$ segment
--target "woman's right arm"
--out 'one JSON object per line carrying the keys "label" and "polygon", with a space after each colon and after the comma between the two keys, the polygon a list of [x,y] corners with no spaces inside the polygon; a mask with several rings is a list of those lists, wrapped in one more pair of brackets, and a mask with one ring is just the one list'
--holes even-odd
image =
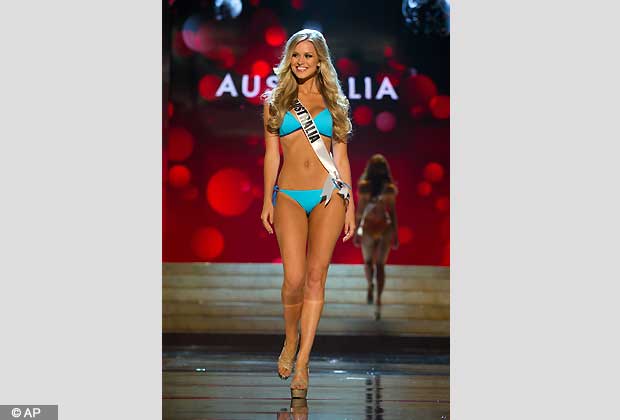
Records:
{"label": "woman's right arm", "polygon": [[261,215],[261,219],[266,230],[272,235],[273,229],[271,225],[273,224],[273,210],[272,197],[273,189],[275,184],[280,163],[279,138],[278,134],[270,133],[267,129],[267,122],[269,118],[269,104],[266,102],[264,106],[264,116],[263,120],[264,124],[265,149],[264,160],[264,194],[263,209]]}

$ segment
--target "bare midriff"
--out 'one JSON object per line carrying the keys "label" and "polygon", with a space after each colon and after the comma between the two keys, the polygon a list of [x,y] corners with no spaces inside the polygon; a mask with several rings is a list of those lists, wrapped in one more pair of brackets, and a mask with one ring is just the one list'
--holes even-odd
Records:
{"label": "bare midriff", "polygon": [[[325,169],[316,155],[305,134],[302,129],[298,130],[280,138],[283,154],[283,165],[278,177],[277,185],[282,189],[300,190],[317,189],[321,190],[328,175]],[[321,139],[326,146],[327,150],[331,150],[331,138],[326,136],[321,135]]]}

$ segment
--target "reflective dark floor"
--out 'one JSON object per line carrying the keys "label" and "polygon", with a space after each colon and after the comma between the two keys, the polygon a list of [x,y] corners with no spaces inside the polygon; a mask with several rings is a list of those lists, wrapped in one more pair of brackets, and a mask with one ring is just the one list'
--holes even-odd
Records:
{"label": "reflective dark floor", "polygon": [[290,379],[284,381],[276,376],[276,352],[257,349],[241,352],[231,348],[203,345],[165,345],[163,365],[163,419],[409,419],[449,419],[449,356],[440,352],[417,354],[403,351],[399,353],[355,352],[338,353],[314,351],[310,364],[310,384],[307,399],[290,399]]}

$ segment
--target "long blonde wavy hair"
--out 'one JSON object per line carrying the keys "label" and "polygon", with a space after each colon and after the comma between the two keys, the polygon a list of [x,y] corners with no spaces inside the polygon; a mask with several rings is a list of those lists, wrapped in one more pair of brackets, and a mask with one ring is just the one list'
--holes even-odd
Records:
{"label": "long blonde wavy hair", "polygon": [[310,29],[303,29],[290,37],[286,44],[279,64],[274,71],[279,80],[277,85],[273,90],[264,92],[261,98],[269,104],[269,116],[267,124],[267,130],[272,133],[277,134],[286,113],[292,106],[298,94],[298,83],[291,69],[291,56],[296,45],[300,42],[307,40],[312,42],[317,52],[318,59],[321,64],[316,77],[319,89],[321,93],[333,120],[333,132],[332,139],[337,142],[347,142],[348,135],[352,130],[352,125],[349,116],[350,104],[348,98],[343,94],[336,71],[331,61],[329,49],[323,35],[318,31]]}

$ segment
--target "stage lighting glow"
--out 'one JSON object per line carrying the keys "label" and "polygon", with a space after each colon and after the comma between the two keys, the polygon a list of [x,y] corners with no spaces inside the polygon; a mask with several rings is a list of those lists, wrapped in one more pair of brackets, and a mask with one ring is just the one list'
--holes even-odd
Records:
{"label": "stage lighting glow", "polygon": [[217,228],[208,226],[200,228],[194,233],[192,240],[192,248],[195,254],[204,261],[211,261],[218,257],[222,252],[224,248],[224,237]]}
{"label": "stage lighting glow", "polygon": [[176,161],[182,161],[188,158],[192,153],[194,145],[194,139],[191,133],[183,127],[177,126],[169,128],[167,150],[168,154],[167,155],[169,160]]}
{"label": "stage lighting glow", "polygon": [[384,55],[386,58],[390,58],[393,57],[393,48],[390,46],[385,46],[384,49]]}
{"label": "stage lighting glow", "polygon": [[209,179],[206,189],[206,195],[209,205],[218,213],[225,216],[237,216],[243,214],[249,207],[253,199],[251,191],[251,180],[245,172],[235,168],[226,168],[218,171]]}
{"label": "stage lighting glow", "polygon": [[442,258],[441,263],[440,265],[445,266],[449,266],[450,264],[450,242],[448,241],[444,246]]}
{"label": "stage lighting glow", "polygon": [[449,198],[444,196],[442,196],[437,199],[435,203],[435,207],[438,211],[443,212],[447,212],[449,209]]}
{"label": "stage lighting glow", "polygon": [[208,54],[208,58],[209,58],[215,61],[222,67],[226,69],[230,69],[234,65],[236,60],[233,50],[229,47],[220,46],[220,47],[215,48]]}
{"label": "stage lighting glow", "polygon": [[439,182],[443,179],[444,173],[444,169],[442,165],[438,163],[434,162],[430,162],[425,166],[424,171],[424,178],[431,182]]}
{"label": "stage lighting glow", "polygon": [[291,5],[294,9],[299,10],[301,10],[304,6],[304,1],[302,0],[291,0]]}
{"label": "stage lighting glow", "polygon": [[403,85],[401,90],[403,99],[410,105],[419,105],[427,107],[431,99],[438,94],[437,87],[431,78],[422,74],[417,74],[410,76],[404,80]]}
{"label": "stage lighting glow", "polygon": [[388,62],[388,65],[394,70],[398,73],[402,75],[406,69],[406,66],[398,61],[394,59],[390,59]]}
{"label": "stage lighting glow", "polygon": [[193,39],[194,43],[195,50],[207,56],[211,51],[214,47],[216,43],[209,27],[204,24],[200,26]]}
{"label": "stage lighting glow", "polygon": [[375,120],[378,129],[383,132],[388,132],[394,129],[396,122],[396,118],[390,111],[385,111],[378,114]]}
{"label": "stage lighting glow", "polygon": [[432,191],[432,187],[430,183],[426,181],[422,181],[418,183],[417,187],[417,191],[420,196],[425,197],[430,195]]}
{"label": "stage lighting glow", "polygon": [[266,61],[262,60],[257,60],[252,64],[251,71],[251,75],[257,75],[263,78],[267,77],[272,71],[272,68]]}
{"label": "stage lighting glow", "polygon": [[398,231],[398,236],[400,244],[403,245],[409,244],[412,241],[413,237],[413,233],[412,229],[406,226],[399,226]]}
{"label": "stage lighting glow", "polygon": [[341,78],[352,76],[357,76],[359,73],[359,65],[355,62],[348,58],[344,57],[336,60],[336,67],[338,71]]}
{"label": "stage lighting glow", "polygon": [[186,19],[182,27],[182,37],[186,46],[193,51],[199,51],[196,45],[195,38],[201,24],[201,19],[199,15],[192,15]]}
{"label": "stage lighting glow", "polygon": [[319,32],[323,32],[323,29],[321,23],[317,21],[312,20],[308,20],[310,21],[306,21],[303,25],[303,28],[309,29],[313,29],[319,31]]}
{"label": "stage lighting glow", "polygon": [[170,185],[176,188],[182,188],[188,185],[191,178],[191,174],[189,170],[186,166],[182,165],[175,165],[170,168],[168,176],[168,181]]}
{"label": "stage lighting glow", "polygon": [[168,118],[172,118],[172,117],[174,113],[174,107],[173,103],[169,101],[168,104],[167,108],[167,112]]}
{"label": "stage lighting glow", "polygon": [[215,0],[214,7],[215,18],[218,20],[231,19],[237,18],[241,13],[243,8],[241,0]]}
{"label": "stage lighting glow", "polygon": [[261,139],[259,136],[251,135],[247,137],[246,142],[248,145],[252,146],[256,146],[260,143]]}
{"label": "stage lighting glow", "polygon": [[255,185],[254,185],[251,190],[252,194],[253,197],[257,199],[262,199],[264,196],[263,187],[262,187]]}
{"label": "stage lighting glow", "polygon": [[280,26],[272,26],[267,28],[265,32],[265,41],[271,46],[277,47],[283,44],[286,40],[287,35],[285,29]]}
{"label": "stage lighting glow", "polygon": [[364,105],[360,105],[355,108],[352,115],[354,121],[356,125],[363,126],[369,125],[372,121],[373,117],[373,112],[371,107]]}
{"label": "stage lighting glow", "polygon": [[405,20],[405,25],[416,35],[431,35],[444,36],[449,35],[450,29],[449,20],[450,22],[450,4],[445,0],[403,0],[402,5],[402,13]]}
{"label": "stage lighting glow", "polygon": [[450,112],[450,101],[449,96],[439,95],[432,98],[429,102],[429,107],[433,116],[438,119],[445,119],[449,118]]}
{"label": "stage lighting glow", "polygon": [[222,79],[217,76],[213,75],[205,75],[200,79],[198,86],[199,93],[202,98],[208,101],[212,101],[217,98],[216,93],[219,86],[222,81]]}
{"label": "stage lighting glow", "polygon": [[255,7],[260,5],[260,0],[251,0],[249,1],[250,5],[255,6]]}

